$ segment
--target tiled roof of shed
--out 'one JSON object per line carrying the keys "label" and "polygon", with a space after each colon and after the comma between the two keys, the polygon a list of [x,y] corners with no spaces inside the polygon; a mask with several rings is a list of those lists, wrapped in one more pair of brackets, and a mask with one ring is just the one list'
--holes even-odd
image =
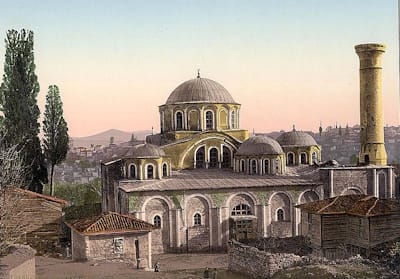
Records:
{"label": "tiled roof of shed", "polygon": [[125,180],[119,182],[120,188],[126,192],[162,191],[177,190],[185,190],[218,189],[263,187],[286,186],[316,186],[322,184],[318,181],[300,177],[288,176],[271,176],[249,175],[235,173],[231,171],[215,170],[210,169],[206,170],[199,170],[188,170],[177,172],[169,178],[158,180],[146,180],[142,181],[136,180]]}
{"label": "tiled roof of shed", "polygon": [[63,206],[68,206],[69,202],[65,200],[55,197],[47,195],[34,192],[25,189],[17,188],[9,188],[11,189],[22,194],[28,195],[33,197],[42,198],[46,200],[61,204]]}
{"label": "tiled roof of shed", "polygon": [[125,215],[113,212],[107,212],[100,215],[71,221],[67,223],[70,227],[83,234],[104,234],[118,232],[147,231],[150,231],[154,226],[144,221],[128,215]]}
{"label": "tiled roof of shed", "polygon": [[400,212],[400,205],[399,201],[390,199],[380,199],[372,196],[362,195],[345,195],[318,201],[303,204],[296,206],[299,208],[307,212],[319,214],[348,214],[368,217],[370,216],[374,216],[391,214],[395,212]]}

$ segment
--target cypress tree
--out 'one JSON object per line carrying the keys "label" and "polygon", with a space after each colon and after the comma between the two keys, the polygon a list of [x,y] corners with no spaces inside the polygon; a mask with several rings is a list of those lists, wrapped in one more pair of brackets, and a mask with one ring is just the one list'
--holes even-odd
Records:
{"label": "cypress tree", "polygon": [[42,152],[38,135],[39,131],[39,125],[38,120],[40,113],[37,103],[37,95],[39,91],[39,86],[35,72],[35,68],[33,46],[33,32],[22,29],[21,32],[14,30],[8,30],[5,41],[6,47],[3,80],[0,90],[4,118],[3,123],[3,131],[6,147],[17,145],[19,149],[19,153],[22,161],[27,170],[24,180],[24,186],[30,190],[41,193],[43,188],[43,183],[47,183],[47,170]]}
{"label": "cypress tree", "polygon": [[67,124],[63,116],[63,105],[60,96],[58,87],[55,85],[50,85],[46,99],[44,118],[43,123],[43,131],[44,135],[43,142],[43,146],[45,157],[50,165],[50,195],[54,196],[54,187],[53,183],[54,175],[54,166],[65,160],[67,153],[69,140]]}

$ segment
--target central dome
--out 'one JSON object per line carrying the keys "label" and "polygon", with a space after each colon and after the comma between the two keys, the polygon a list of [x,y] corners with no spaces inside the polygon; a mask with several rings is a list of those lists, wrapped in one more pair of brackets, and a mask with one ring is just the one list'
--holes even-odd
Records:
{"label": "central dome", "polygon": [[229,92],[220,84],[210,79],[197,77],[197,78],[189,80],[181,84],[172,92],[167,100],[166,104],[187,103],[227,103],[234,104],[235,102]]}

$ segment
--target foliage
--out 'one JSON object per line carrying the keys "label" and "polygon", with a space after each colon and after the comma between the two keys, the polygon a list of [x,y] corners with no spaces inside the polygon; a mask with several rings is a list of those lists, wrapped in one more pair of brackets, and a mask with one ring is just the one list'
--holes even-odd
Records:
{"label": "foliage", "polygon": [[47,170],[42,152],[38,135],[39,131],[39,125],[38,120],[40,113],[37,103],[37,95],[39,91],[39,86],[35,72],[35,68],[33,46],[33,32],[22,29],[21,32],[14,30],[8,30],[5,42],[6,46],[3,81],[0,88],[1,106],[4,115],[3,126],[3,132],[6,147],[17,146],[20,152],[20,157],[24,166],[27,168],[23,178],[24,182],[22,185],[27,185],[29,190],[42,193],[43,183],[47,183]]}
{"label": "foliage", "polygon": [[21,186],[24,180],[25,174],[25,169],[18,150],[16,146],[13,146],[9,148],[5,148],[3,142],[5,138],[1,138],[0,141],[0,255],[6,253],[11,246],[17,242],[23,235],[26,226],[17,221],[21,217],[19,217],[23,212],[24,208],[22,203],[23,201],[19,196],[15,189]]}
{"label": "foliage", "polygon": [[47,94],[43,124],[43,131],[44,135],[43,140],[43,144],[44,154],[47,160],[50,164],[50,195],[54,196],[54,189],[53,185],[54,175],[54,166],[65,160],[68,150],[68,144],[69,140],[67,124],[63,116],[63,109],[58,87],[55,85],[51,85]]}
{"label": "foliage", "polygon": [[[54,195],[59,198],[72,202],[72,204],[76,206],[80,206],[90,204],[101,203],[101,183],[100,179],[95,179],[88,183],[81,184],[73,183],[54,183]],[[48,194],[50,190],[48,186],[44,189],[46,194]]]}

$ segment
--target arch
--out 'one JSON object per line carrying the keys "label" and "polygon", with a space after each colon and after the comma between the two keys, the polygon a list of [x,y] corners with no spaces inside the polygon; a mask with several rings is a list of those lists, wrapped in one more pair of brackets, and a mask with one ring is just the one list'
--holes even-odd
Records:
{"label": "arch", "polygon": [[256,159],[251,159],[250,162],[250,168],[251,166],[250,173],[253,174],[257,174],[258,170],[257,161]]}
{"label": "arch", "polygon": [[218,168],[219,162],[218,149],[215,147],[211,147],[209,150],[209,168]]}
{"label": "arch", "polygon": [[245,164],[245,160],[244,159],[240,159],[240,171],[242,172],[246,172]]}
{"label": "arch", "polygon": [[192,109],[189,111],[188,118],[188,129],[191,130],[200,130],[200,116],[199,118],[200,113],[198,109]]}
{"label": "arch", "polygon": [[353,186],[352,187],[348,187],[342,191],[340,195],[346,195],[359,194],[363,194],[363,192],[360,188]]}
{"label": "arch", "polygon": [[313,164],[314,162],[318,162],[318,156],[317,151],[313,151],[312,154],[312,160]]}
{"label": "arch", "polygon": [[287,165],[294,165],[295,163],[295,154],[292,152],[288,152],[287,155]]}
{"label": "arch", "polygon": [[229,115],[227,110],[225,109],[221,109],[219,112],[219,125],[220,129],[225,130],[229,128],[229,124],[228,126],[229,120]]}
{"label": "arch", "polygon": [[223,144],[223,148],[222,165],[221,163],[222,168],[230,168],[231,166],[232,153],[231,149],[224,145]]}
{"label": "arch", "polygon": [[164,162],[162,166],[162,174],[163,178],[164,176],[168,176],[168,170],[167,163]]}
{"label": "arch", "polygon": [[264,174],[270,174],[270,168],[269,159],[264,159]]}
{"label": "arch", "polygon": [[316,201],[320,199],[319,195],[313,190],[306,190],[301,193],[300,194],[298,200],[298,204],[301,204]]}
{"label": "arch", "polygon": [[147,205],[150,201],[155,200],[153,199],[159,200],[163,202],[167,205],[167,209],[169,210],[174,208],[173,203],[169,198],[163,196],[157,195],[149,197],[146,199],[145,199],[140,209],[142,211],[140,212],[145,212],[145,209]]}
{"label": "arch", "polygon": [[209,110],[208,109],[205,113],[205,128],[206,130],[210,130],[214,129],[214,115],[213,111]]}
{"label": "arch", "polygon": [[145,165],[145,178],[148,179],[154,179],[155,177],[155,172],[154,174],[155,169],[154,165],[151,163],[149,163]]}
{"label": "arch", "polygon": [[[289,221],[291,220],[292,210],[292,200],[289,196],[289,195],[283,192],[277,192],[270,196],[269,203],[271,210],[271,212],[277,212],[278,209],[282,209],[284,212],[284,220],[282,221]],[[274,214],[272,220],[273,221],[278,221],[276,216],[278,215]]]}
{"label": "arch", "polygon": [[177,111],[175,114],[175,130],[182,130],[183,128],[183,112],[181,111]]}
{"label": "arch", "polygon": [[224,206],[225,207],[231,208],[231,202],[236,199],[237,201],[236,203],[240,202],[244,203],[247,202],[253,209],[256,204],[257,199],[254,196],[254,195],[248,192],[239,192],[233,194],[226,199]]}
{"label": "arch", "polygon": [[254,215],[254,213],[252,207],[247,204],[243,203],[239,203],[232,208],[230,208],[231,212],[230,214],[231,216],[246,215]]}
{"label": "arch", "polygon": [[205,147],[204,145],[199,147],[195,150],[195,168],[204,168],[205,166]]}
{"label": "arch", "polygon": [[136,178],[136,165],[133,163],[132,162],[129,166],[128,171],[129,169],[129,173],[128,177],[131,178]]}
{"label": "arch", "polygon": [[301,152],[300,155],[300,164],[307,164],[308,162],[307,157],[307,153],[305,152]]}

